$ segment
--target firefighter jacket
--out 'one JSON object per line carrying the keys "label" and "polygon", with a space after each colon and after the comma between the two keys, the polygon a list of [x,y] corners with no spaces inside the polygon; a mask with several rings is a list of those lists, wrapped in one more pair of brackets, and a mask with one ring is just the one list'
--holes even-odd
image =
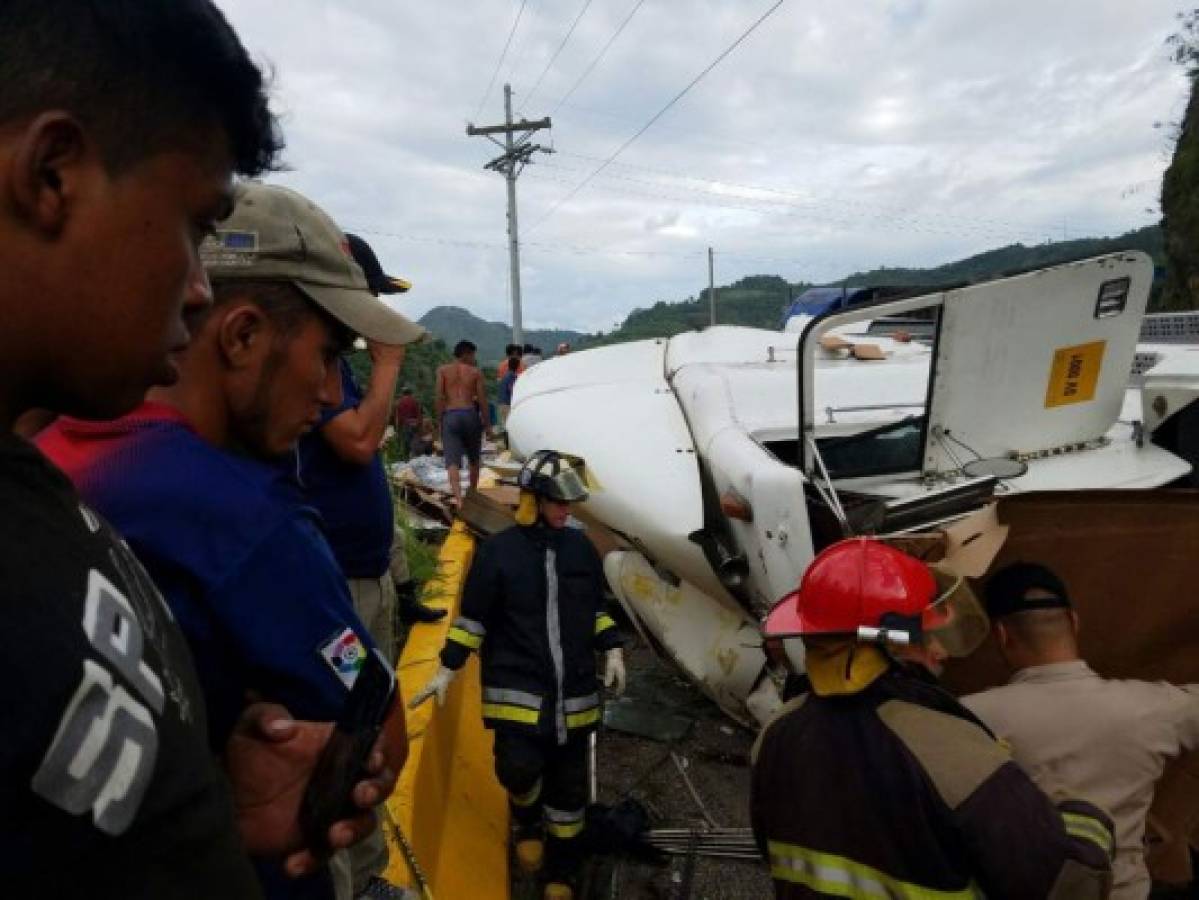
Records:
{"label": "firefighter jacket", "polygon": [[600,720],[600,700],[594,653],[621,646],[620,634],[604,606],[602,565],[593,545],[579,530],[572,528],[553,529],[540,525],[511,527],[482,542],[464,585],[460,616],[453,623],[441,654],[441,663],[452,670],[462,667],[472,649],[481,651],[484,717],[486,727],[530,730],[564,745],[568,736],[592,730]]}
{"label": "firefighter jacket", "polygon": [[826,697],[806,693],[790,702],[764,730],[755,747],[750,812],[755,836],[769,862],[778,898],[859,896],[951,900],[984,896],[992,900],[1038,898],[1103,898],[1110,887],[1112,824],[1104,812],[1086,802],[1056,798],[1056,805],[1025,776],[986,728],[945,691],[906,670],[896,666],[859,694]]}

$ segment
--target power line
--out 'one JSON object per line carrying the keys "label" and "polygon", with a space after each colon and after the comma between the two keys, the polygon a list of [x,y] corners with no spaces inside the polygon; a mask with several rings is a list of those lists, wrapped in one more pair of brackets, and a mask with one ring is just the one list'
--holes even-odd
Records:
{"label": "power line", "polygon": [[[706,249],[691,251],[669,251],[639,250],[571,244],[529,241],[522,243],[522,247],[533,248],[541,252],[556,255],[630,257],[638,258],[699,259],[706,256]],[[352,222],[346,226],[354,233],[372,237],[443,246],[488,250],[504,250],[507,246],[500,242],[475,241],[426,235],[419,235],[386,231]],[[752,262],[783,264],[796,266],[811,265],[811,261],[804,261],[791,257],[773,257],[721,250],[721,257]]]}
{"label": "power line", "polygon": [[[789,197],[816,208],[834,208],[855,207],[877,217],[899,217],[899,210],[840,196],[823,198],[799,191],[761,185],[712,179],[640,165],[617,163],[618,168],[640,171],[679,181],[687,181],[709,185],[718,188],[732,188]],[[937,212],[939,219],[954,219],[973,227],[990,227],[997,233],[1037,232],[1043,229],[1040,224],[976,216],[969,216]],[[559,149],[555,149],[558,155],[600,163],[602,158]]]}
{"label": "power line", "polygon": [[587,78],[607,53],[609,49],[618,38],[640,8],[646,0],[638,0],[633,7],[601,50],[551,111],[550,115],[553,116],[557,111]]}
{"label": "power line", "polygon": [[479,102],[473,118],[478,119],[495,83],[497,77],[509,49],[526,6],[528,0],[522,0],[501,54],[485,91]]}
{"label": "power line", "polygon": [[[516,38],[511,52],[507,76],[505,80],[508,84],[514,83],[521,66],[526,62],[526,51],[534,40],[533,25],[526,25],[526,29]],[[531,20],[535,12],[536,0],[530,0],[526,11]]]}
{"label": "power line", "polygon": [[[1043,230],[1043,226],[1002,222],[938,212],[919,214],[903,209],[890,209],[841,198],[825,199],[768,187],[715,181],[635,166],[625,168],[663,174],[670,178],[713,186],[709,188],[637,178],[608,171],[601,178],[706,197],[712,197],[727,202],[709,205],[763,212],[776,212],[776,207],[819,215],[823,223],[859,226],[870,224],[903,226],[928,233],[955,235],[965,233],[1007,240],[1015,236],[1039,235]],[[672,195],[644,193],[639,196],[685,203],[692,202],[689,198]],[[546,168],[564,172],[577,172],[581,169],[545,163]],[[748,206],[729,203],[729,200],[749,201],[760,206]],[[745,191],[772,194],[772,197],[746,196]],[[861,211],[856,214],[849,207],[856,207]],[[613,190],[607,186],[599,186],[604,190]],[[539,180],[562,180],[543,178]]]}
{"label": "power line", "polygon": [[[758,198],[754,198],[693,188],[657,184],[614,174],[604,174],[606,178],[689,193],[696,196],[690,197],[621,188],[610,185],[597,185],[600,190],[632,197],[662,200],[678,204],[691,204],[793,218],[801,218],[812,222],[813,205]],[[869,218],[821,211],[819,223],[864,230],[868,225],[880,225],[933,235],[945,235],[955,237],[984,237],[995,239],[1012,240],[1012,233],[979,228],[940,226],[916,217],[884,216],[876,215]],[[572,185],[572,180],[548,176],[542,172],[536,172],[536,180]],[[571,171],[548,163],[543,168]],[[1024,236],[1030,240],[1035,230],[1029,229]]]}
{"label": "power line", "polygon": [[643,126],[571,191],[556,203],[534,223],[530,231],[534,230],[562,206],[576,195],[595,177],[599,174],[656,122],[701,80],[729,55],[786,1],[778,0],[752,24],[727,48],[696,76]]}
{"label": "power line", "polygon": [[566,34],[537,79],[530,91],[526,95],[525,100],[517,114],[522,113],[525,106],[536,93],[545,77],[570,39],[583,16],[594,0],[586,0],[570,26]]}

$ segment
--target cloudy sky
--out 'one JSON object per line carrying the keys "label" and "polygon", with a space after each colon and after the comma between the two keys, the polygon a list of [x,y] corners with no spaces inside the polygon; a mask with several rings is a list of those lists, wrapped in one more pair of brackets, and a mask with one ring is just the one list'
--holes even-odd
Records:
{"label": "cloudy sky", "polygon": [[691,296],[707,284],[707,247],[715,248],[717,284],[760,272],[818,283],[877,266],[931,266],[1008,243],[1117,234],[1156,221],[1160,181],[1186,101],[1186,81],[1164,45],[1184,4],[1157,0],[787,0],[640,136],[576,191],[775,4],[776,0],[481,0],[445,4],[364,0],[217,0],[256,57],[273,66],[290,170],[272,178],[309,194],[344,226],[368,238],[389,270],[415,283],[400,307],[415,317],[435,305],[456,304],[492,320],[510,320],[504,181],[482,166],[499,152],[487,139],[465,135],[466,123],[493,124],[503,121],[503,83],[511,83],[518,118],[552,117],[553,128],[534,139],[556,152],[537,156],[518,181],[525,325],[608,330],[633,308]]}

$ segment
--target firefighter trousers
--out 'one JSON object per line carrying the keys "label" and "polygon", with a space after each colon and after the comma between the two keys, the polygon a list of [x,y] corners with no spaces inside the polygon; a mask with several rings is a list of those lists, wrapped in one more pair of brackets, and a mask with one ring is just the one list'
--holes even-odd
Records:
{"label": "firefighter trousers", "polygon": [[494,747],[497,778],[508,793],[512,817],[519,835],[537,833],[543,821],[546,840],[545,870],[548,880],[572,883],[583,859],[582,836],[588,792],[588,734],[571,735],[565,745],[558,746],[554,739],[497,728]]}

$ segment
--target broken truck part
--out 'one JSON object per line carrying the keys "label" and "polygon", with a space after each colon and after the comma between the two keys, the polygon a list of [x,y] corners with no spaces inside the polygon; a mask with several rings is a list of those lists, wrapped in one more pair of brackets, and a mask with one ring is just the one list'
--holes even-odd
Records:
{"label": "broken truck part", "polygon": [[[605,566],[610,586],[642,630],[734,719],[760,721],[777,703],[756,624],[775,601],[794,588],[816,552],[848,533],[886,534],[934,530],[998,498],[1031,491],[1154,488],[1187,479],[1199,454],[1199,355],[1183,344],[1137,345],[1154,271],[1146,254],[1127,251],[971,285],[866,303],[810,319],[793,319],[782,332],[728,326],[574,353],[528,370],[517,382],[508,424],[511,446],[521,456],[547,446],[585,458],[596,487],[584,505],[584,514],[619,536],[622,545]],[[897,319],[926,323],[918,332],[877,327]]]}

